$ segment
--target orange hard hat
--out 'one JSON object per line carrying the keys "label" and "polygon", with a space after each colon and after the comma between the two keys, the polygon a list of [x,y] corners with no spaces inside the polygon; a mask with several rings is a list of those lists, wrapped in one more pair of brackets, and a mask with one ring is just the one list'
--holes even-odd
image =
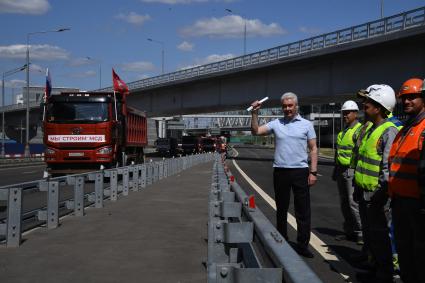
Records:
{"label": "orange hard hat", "polygon": [[412,78],[403,83],[398,94],[399,97],[406,95],[413,94],[421,94],[423,84],[423,80],[418,78]]}

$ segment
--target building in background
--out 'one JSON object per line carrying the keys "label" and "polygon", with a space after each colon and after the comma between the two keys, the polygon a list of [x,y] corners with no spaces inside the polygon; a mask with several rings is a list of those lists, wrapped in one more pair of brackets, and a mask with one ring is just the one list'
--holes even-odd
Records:
{"label": "building in background", "polygon": [[[42,101],[45,89],[45,86],[30,86],[29,89],[29,99],[30,103],[32,102],[36,102],[40,103]],[[53,87],[52,90],[52,95],[60,94],[62,92],[77,92],[81,91],[77,88],[59,87]],[[26,101],[26,94],[27,88],[25,85],[22,89],[22,94],[18,94],[13,98],[15,99],[14,104],[24,104]]]}

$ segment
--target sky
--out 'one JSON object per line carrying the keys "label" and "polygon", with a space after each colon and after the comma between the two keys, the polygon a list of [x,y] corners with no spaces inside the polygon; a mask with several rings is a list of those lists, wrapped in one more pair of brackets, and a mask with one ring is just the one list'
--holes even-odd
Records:
{"label": "sky", "polygon": [[[0,73],[4,73],[23,66],[26,62],[26,49],[28,36],[30,49],[30,84],[41,86],[45,84],[46,67],[50,70],[53,87],[74,87],[83,90],[91,90],[112,85],[112,67],[124,81],[129,82],[162,74],[162,59],[161,54],[164,49],[164,67],[165,73],[239,56],[244,53],[244,28],[246,24],[246,51],[251,53],[329,32],[380,19],[382,2],[385,17],[424,6],[425,0],[253,0],[122,0],[118,1],[100,0],[0,0]],[[5,77],[5,105],[12,103],[12,95],[21,93],[26,81],[25,71]],[[70,31],[37,33],[43,31],[53,31],[68,27]]]}

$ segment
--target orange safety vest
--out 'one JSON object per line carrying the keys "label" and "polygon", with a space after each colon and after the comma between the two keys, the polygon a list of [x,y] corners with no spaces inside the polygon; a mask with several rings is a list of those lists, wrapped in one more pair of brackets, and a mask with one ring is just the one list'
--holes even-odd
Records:
{"label": "orange safety vest", "polygon": [[425,129],[425,118],[416,125],[414,125],[406,132],[402,130],[397,135],[393,142],[389,156],[390,168],[388,186],[388,194],[393,197],[395,195],[403,197],[420,198],[420,190],[418,182],[418,167],[424,138],[423,133]]}

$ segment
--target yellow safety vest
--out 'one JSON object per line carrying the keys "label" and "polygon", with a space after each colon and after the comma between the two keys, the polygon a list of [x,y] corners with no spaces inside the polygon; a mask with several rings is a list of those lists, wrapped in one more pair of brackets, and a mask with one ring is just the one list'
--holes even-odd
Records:
{"label": "yellow safety vest", "polygon": [[385,131],[390,127],[396,127],[393,122],[386,121],[371,132],[371,128],[368,129],[366,134],[361,143],[358,154],[358,159],[355,171],[354,179],[357,186],[367,191],[374,191],[378,188],[379,179],[380,167],[382,159],[382,155],[378,151],[378,142]]}
{"label": "yellow safety vest", "polygon": [[345,166],[349,166],[352,157],[353,149],[355,145],[355,141],[353,139],[353,135],[360,129],[361,125],[361,123],[357,122],[353,127],[345,129],[344,131],[339,132],[337,139],[337,153],[336,157],[338,164]]}

